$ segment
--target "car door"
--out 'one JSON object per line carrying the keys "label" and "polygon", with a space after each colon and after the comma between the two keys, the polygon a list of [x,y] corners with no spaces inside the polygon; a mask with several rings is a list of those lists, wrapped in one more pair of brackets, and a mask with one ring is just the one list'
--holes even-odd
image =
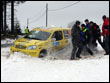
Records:
{"label": "car door", "polygon": [[64,47],[68,45],[70,42],[70,38],[69,31],[68,30],[64,30],[63,32],[64,34],[64,38],[63,45]]}
{"label": "car door", "polygon": [[51,42],[54,52],[55,51],[62,49],[63,45],[63,32],[61,31],[55,31],[52,37],[52,40],[54,37],[55,40]]}

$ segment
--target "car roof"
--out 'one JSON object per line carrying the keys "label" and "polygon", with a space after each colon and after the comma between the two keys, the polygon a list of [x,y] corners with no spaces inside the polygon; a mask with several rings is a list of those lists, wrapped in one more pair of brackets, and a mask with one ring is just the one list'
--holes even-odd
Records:
{"label": "car roof", "polygon": [[34,28],[33,31],[39,31],[37,30],[42,31],[44,31],[49,32],[62,30],[70,30],[70,28],[66,28],[56,27],[36,27],[38,28]]}

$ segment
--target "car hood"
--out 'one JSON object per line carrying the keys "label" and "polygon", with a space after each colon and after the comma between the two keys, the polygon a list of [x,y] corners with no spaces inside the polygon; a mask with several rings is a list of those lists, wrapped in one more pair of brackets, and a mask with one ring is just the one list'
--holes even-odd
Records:
{"label": "car hood", "polygon": [[43,41],[31,39],[23,38],[21,38],[17,40],[16,39],[15,44],[19,45],[18,44],[27,46],[31,45],[35,45],[43,42]]}

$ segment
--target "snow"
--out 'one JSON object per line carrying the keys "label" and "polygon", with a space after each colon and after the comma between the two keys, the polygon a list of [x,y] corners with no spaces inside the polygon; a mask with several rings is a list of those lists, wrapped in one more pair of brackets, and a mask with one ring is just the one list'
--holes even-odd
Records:
{"label": "snow", "polygon": [[[64,52],[65,51],[64,49],[63,53],[65,57],[67,55],[68,57],[61,59],[61,55],[59,58],[59,59],[51,59],[49,56],[46,58],[41,59],[25,55],[22,53],[18,53],[10,54],[10,47],[5,47],[7,48],[1,48],[1,81],[4,82],[109,82],[109,56],[105,56],[103,55],[104,53],[102,49],[102,48],[99,47],[100,51],[99,53],[95,55],[97,57],[93,57],[79,60],[71,61],[69,59],[70,57],[69,52],[72,50]],[[58,54],[57,57],[58,58]]]}
{"label": "snow", "polygon": [[3,40],[1,40],[1,44],[11,44],[16,40],[7,38]]}
{"label": "snow", "polygon": [[[82,59],[78,60],[72,60],[74,61],[69,60],[71,55],[71,52],[72,48],[70,47],[54,54],[52,55],[50,55],[45,58],[41,59],[25,55],[26,54],[15,52],[17,53],[11,54],[10,53],[10,47],[9,47],[15,40],[10,39],[6,38],[5,40],[1,40],[1,82],[109,82],[109,56],[104,56],[104,52],[100,45],[98,45],[98,52],[93,56],[88,55],[84,56],[82,56]],[[81,5],[80,3],[75,6],[66,9],[61,11],[53,12],[54,13],[51,12],[49,16],[49,21],[50,21],[48,26],[52,25],[65,27],[71,22],[76,19],[83,20],[86,18],[87,18],[90,20],[92,20],[98,24],[102,24],[102,15],[109,15],[109,2],[100,2],[89,2],[85,1],[87,2],[81,2]],[[18,7],[17,8],[18,12],[17,15],[20,21],[22,29],[22,31],[25,31],[27,17],[28,18],[32,16],[37,12],[39,12],[34,10],[39,10],[41,7],[42,9],[44,4],[44,7],[46,2],[25,2],[25,3]],[[45,26],[45,22],[43,21],[45,17],[38,21],[37,21],[31,24],[30,22],[29,27],[30,30],[34,28],[32,27],[41,26]],[[52,4],[58,3],[56,2],[48,2],[50,6],[50,8],[60,7],[61,5],[60,3],[60,6],[56,6],[56,5],[52,7]],[[91,14],[84,14],[84,12],[82,16],[82,5],[84,9],[86,8],[85,12],[86,11],[87,11]],[[33,5],[33,7],[32,8],[29,6]],[[91,10],[95,8],[97,10]],[[71,13],[71,10],[75,10],[73,11]],[[69,15],[67,16],[65,18],[65,15]],[[29,11],[30,9],[31,11],[31,12]],[[77,10],[79,11],[74,11]],[[97,13],[92,13],[95,12]],[[21,37],[23,36],[18,36]],[[25,9],[25,13],[24,11]],[[54,19],[53,17],[54,15]],[[59,19],[60,17],[60,21]]]}
{"label": "snow", "polygon": [[68,81],[73,82],[78,81],[89,82],[100,82],[98,81],[103,82],[101,81],[108,82],[109,80],[109,67],[108,62],[109,64],[108,56],[105,56],[104,59],[96,60],[78,60],[80,61],[58,60],[54,61],[48,60],[44,60],[33,58],[22,58],[15,56],[17,57],[12,57],[9,59],[5,61],[2,61],[1,70],[1,77],[2,82],[7,82],[5,81],[12,82],[29,82],[27,81],[34,82],[45,81],[49,82],[54,81],[52,82],[59,81]]}

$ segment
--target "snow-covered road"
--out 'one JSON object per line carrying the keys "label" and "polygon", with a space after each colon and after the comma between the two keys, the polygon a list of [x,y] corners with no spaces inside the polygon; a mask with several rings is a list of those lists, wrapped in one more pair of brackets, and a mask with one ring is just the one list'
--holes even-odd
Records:
{"label": "snow-covered road", "polygon": [[[91,58],[79,60],[73,61],[68,60],[70,59],[62,59],[54,60],[50,60],[49,57],[45,59],[41,59],[35,58],[28,56],[25,55],[21,53],[15,53],[10,55],[10,48],[8,47],[6,48],[1,48],[1,81],[4,82],[25,82],[23,81],[32,82],[39,82],[43,81],[50,82],[63,82],[67,81],[72,82],[109,82],[109,56],[103,56],[104,52],[101,50],[102,52],[96,55],[97,57],[97,58]],[[68,53],[68,52],[63,53],[65,54]],[[102,57],[98,57],[99,56],[97,55],[101,56]]]}

